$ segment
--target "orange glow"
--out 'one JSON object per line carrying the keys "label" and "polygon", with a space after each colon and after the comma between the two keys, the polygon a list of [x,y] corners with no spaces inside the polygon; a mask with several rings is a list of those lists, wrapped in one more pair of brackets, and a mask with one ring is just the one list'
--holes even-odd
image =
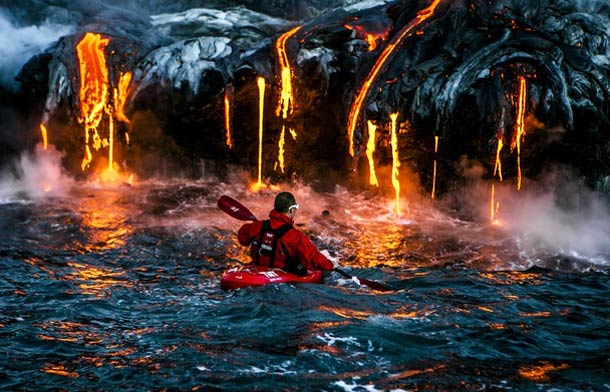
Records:
{"label": "orange glow", "polygon": [[369,179],[369,184],[375,186],[379,186],[377,178],[375,171],[374,157],[376,133],[376,126],[370,121],[367,122],[368,128],[368,140],[366,152],[369,164],[369,172],[370,170]]}
{"label": "orange glow", "polygon": [[265,86],[265,79],[259,76],[257,79],[257,83],[259,91],[259,139],[258,162],[258,178],[256,186],[259,190],[263,186],[262,181],[262,155],[263,133],[264,104]]}
{"label": "orange glow", "polygon": [[348,128],[349,154],[353,157],[355,156],[354,143],[354,135],[356,127],[360,120],[361,111],[364,104],[368,97],[370,89],[386,63],[386,62],[395,49],[409,32],[431,16],[441,0],[433,0],[431,4],[425,9],[419,11],[416,17],[399,31],[392,39],[384,49],[369,72],[362,85],[358,91],[353,101],[349,112],[347,128]]}
{"label": "orange glow", "polygon": [[129,92],[129,87],[132,79],[132,75],[131,71],[126,73],[121,73],[119,80],[118,88],[114,90],[114,109],[115,115],[117,119],[126,123],[131,123],[124,113],[124,105]]}
{"label": "orange glow", "polygon": [[231,124],[231,101],[230,97],[231,93],[227,87],[224,94],[224,121],[226,136],[226,144],[231,150],[233,147],[232,133]]}
{"label": "orange glow", "polygon": [[546,361],[542,361],[542,363],[538,365],[524,365],[519,368],[518,372],[521,377],[537,382],[546,382],[550,381],[549,373],[552,372],[569,369],[569,365],[566,364],[554,365],[551,363]]}
{"label": "orange glow", "polygon": [[437,158],[438,149],[439,137],[435,135],[435,147],[434,149],[435,157],[433,165],[433,178],[431,194],[431,199],[434,200],[435,198],[435,189],[437,170],[437,161],[436,156]]}
{"label": "orange glow", "polygon": [[301,27],[301,25],[281,35],[278,39],[275,44],[281,71],[281,88],[280,97],[276,111],[277,116],[281,115],[284,120],[293,112],[294,99],[291,80],[292,78],[292,72],[286,49],[286,43],[290,37],[294,35]]}
{"label": "orange glow", "polygon": [[89,145],[90,133],[93,132],[93,146],[97,151],[101,146],[101,141],[98,133],[97,128],[102,118],[107,105],[109,84],[108,79],[108,71],[104,51],[110,40],[102,37],[100,34],[87,33],[76,47],[77,55],[79,61],[80,81],[79,97],[80,105],[80,116],[79,121],[85,124],[85,155],[81,165],[82,171],[90,164],[92,157]]}
{"label": "orange glow", "polygon": [[521,189],[522,176],[521,173],[521,164],[520,159],[521,143],[523,138],[525,134],[525,122],[524,120],[525,116],[526,102],[527,86],[525,77],[521,76],[519,79],[519,89],[516,124],[517,131],[516,137],[511,146],[513,149],[516,145],[517,151],[517,168],[518,172],[517,185],[517,190]]}
{"label": "orange glow", "polygon": [[399,171],[398,169],[400,165],[399,156],[398,144],[397,131],[397,126],[398,112],[390,114],[391,122],[391,135],[392,157],[393,162],[392,169],[392,173],[391,178],[393,186],[395,190],[395,211],[396,215],[400,215],[400,192]]}
{"label": "orange glow", "polygon": [[41,123],[40,126],[41,135],[42,139],[43,147],[44,150],[47,150],[48,144],[47,133],[47,129],[45,125]]}

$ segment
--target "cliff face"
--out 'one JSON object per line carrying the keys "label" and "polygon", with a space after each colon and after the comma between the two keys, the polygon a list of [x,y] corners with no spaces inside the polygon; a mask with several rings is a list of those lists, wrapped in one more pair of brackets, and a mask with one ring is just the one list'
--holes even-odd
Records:
{"label": "cliff face", "polygon": [[[444,191],[463,179],[462,161],[476,161],[484,169],[483,178],[498,176],[498,162],[504,163],[500,173],[509,178],[520,176],[535,178],[556,164],[571,166],[592,185],[606,183],[610,172],[609,92],[610,88],[610,8],[603,1],[497,1],[461,0],[457,1],[406,2],[374,1],[267,2],[256,7],[246,2],[218,2],[213,9],[192,8],[188,1],[167,6],[153,3],[141,11],[132,4],[104,8],[100,2],[86,9],[54,7],[64,24],[76,20],[75,33],[66,35],[40,56],[34,57],[21,69],[18,96],[19,112],[48,125],[51,141],[66,154],[66,166],[77,172],[81,165],[84,134],[79,91],[82,79],[75,48],[86,32],[95,32],[109,40],[104,49],[110,90],[118,88],[121,76],[132,73],[124,104],[125,118],[116,117],[116,97],[110,96],[107,104],[113,108],[99,126],[117,131],[117,161],[144,175],[157,173],[163,165],[198,174],[201,159],[222,167],[230,163],[248,168],[257,166],[260,91],[255,80],[260,75],[267,81],[264,99],[264,176],[283,178],[295,175],[308,179],[331,174],[336,178],[366,179],[369,164],[387,168],[393,158],[390,114],[397,113],[396,141],[402,165],[418,175],[422,185],[429,188],[435,158],[444,174],[438,186]],[[35,140],[37,130],[32,121],[17,131]],[[366,150],[371,148],[368,122],[376,126],[374,151],[367,160]],[[288,66],[291,77],[281,77]]]}

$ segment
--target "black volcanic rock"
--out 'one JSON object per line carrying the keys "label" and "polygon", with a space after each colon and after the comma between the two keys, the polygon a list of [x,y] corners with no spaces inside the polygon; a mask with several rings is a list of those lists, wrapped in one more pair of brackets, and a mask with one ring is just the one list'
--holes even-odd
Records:
{"label": "black volcanic rock", "polygon": [[[156,138],[157,144],[135,137],[132,149],[140,149],[141,155],[160,155],[182,167],[195,166],[200,160],[251,167],[256,166],[258,99],[255,78],[260,75],[266,79],[265,143],[265,176],[289,178],[294,174],[311,180],[330,170],[337,178],[348,177],[353,169],[365,165],[364,153],[367,119],[380,125],[375,160],[386,166],[391,157],[388,128],[389,113],[398,112],[401,123],[400,154],[403,165],[418,173],[424,186],[429,187],[432,161],[436,157],[444,174],[438,186],[442,191],[461,181],[458,163],[464,158],[479,161],[487,170],[486,178],[492,177],[497,137],[504,137],[505,177],[516,176],[515,153],[507,146],[515,138],[516,98],[519,77],[527,80],[526,133],[522,149],[523,174],[533,179],[554,163],[570,165],[592,185],[610,175],[609,115],[610,67],[609,39],[610,7],[605,1],[502,0],[490,3],[480,0],[441,2],[433,14],[407,34],[387,60],[368,93],[355,132],[356,159],[349,158],[346,126],[352,101],[383,50],[430,2],[275,1],[267,2],[211,2],[208,9],[194,8],[198,2],[151,2],[142,10],[129,3],[120,8],[118,1],[105,8],[101,2],[71,7],[69,15],[80,17],[77,33],[64,38],[48,51],[48,78],[38,77],[36,68],[24,68],[22,96],[47,90],[43,122],[53,122],[56,127],[69,118],[74,131],[64,132],[64,139],[71,139],[76,132],[78,77],[74,46],[86,30],[101,33],[111,39],[107,50],[111,82],[116,84],[120,72],[133,71],[134,79],[126,110],[133,122],[128,126]],[[296,26],[303,26],[287,43],[287,53],[293,69],[294,111],[286,121],[275,116],[281,75],[274,43],[280,35]],[[223,95],[227,86],[232,86],[235,148],[226,147],[223,114]],[[297,132],[297,139],[286,139],[287,170],[283,175],[275,170],[279,137],[283,124]],[[380,33],[376,48],[370,52],[363,31]],[[433,152],[434,136],[440,136],[441,152],[437,157]],[[78,148],[75,142],[65,141],[64,149]],[[15,15],[27,5],[10,7]],[[138,163],[142,175],[151,170]],[[43,11],[29,19],[43,18]],[[78,4],[66,1],[56,6]]]}

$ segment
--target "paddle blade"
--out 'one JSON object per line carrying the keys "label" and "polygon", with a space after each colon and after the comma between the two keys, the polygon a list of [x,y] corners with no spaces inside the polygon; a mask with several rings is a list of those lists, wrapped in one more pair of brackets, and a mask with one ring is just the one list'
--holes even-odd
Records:
{"label": "paddle blade", "polygon": [[218,201],[218,206],[222,211],[239,220],[246,221],[257,221],[257,219],[247,208],[237,201],[229,196],[223,195]]}
{"label": "paddle blade", "polygon": [[359,278],[358,277],[359,283],[363,284],[376,291],[386,292],[390,291],[394,291],[394,289],[388,286],[381,283],[365,279]]}
{"label": "paddle blade", "polygon": [[[356,277],[356,278],[360,284],[365,285],[374,290],[384,292],[390,291],[394,291],[394,289],[388,286],[378,282],[373,281],[366,279]],[[336,268],[333,270],[339,273],[343,276],[348,279],[354,279],[351,275],[344,271],[338,268]]]}

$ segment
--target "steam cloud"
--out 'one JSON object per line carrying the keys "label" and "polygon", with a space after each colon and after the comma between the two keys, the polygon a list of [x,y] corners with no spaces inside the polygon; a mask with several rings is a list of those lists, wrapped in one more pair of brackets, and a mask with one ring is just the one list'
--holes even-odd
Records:
{"label": "steam cloud", "polygon": [[610,264],[610,209],[607,204],[600,196],[589,189],[572,175],[563,172],[558,175],[555,171],[547,180],[547,183],[541,187],[546,190],[540,192],[532,191],[518,192],[504,188],[501,197],[502,208],[501,219],[507,230],[525,241],[524,248],[549,252],[571,257],[592,259],[601,258],[603,264]]}
{"label": "steam cloud", "polygon": [[64,174],[61,164],[62,154],[55,150],[53,146],[49,146],[48,150],[43,150],[39,144],[33,153],[24,153],[19,161],[14,174],[5,173],[0,176],[0,202],[6,202],[14,199],[23,197],[32,198],[55,197],[67,195],[74,183],[73,179]]}
{"label": "steam cloud", "polygon": [[0,83],[5,87],[11,90],[15,90],[17,86],[15,78],[22,67],[31,57],[42,52],[52,43],[62,36],[72,33],[74,29],[72,26],[53,24],[47,20],[42,24],[38,26],[27,26],[21,27],[17,26],[10,20],[8,16],[0,12]]}

